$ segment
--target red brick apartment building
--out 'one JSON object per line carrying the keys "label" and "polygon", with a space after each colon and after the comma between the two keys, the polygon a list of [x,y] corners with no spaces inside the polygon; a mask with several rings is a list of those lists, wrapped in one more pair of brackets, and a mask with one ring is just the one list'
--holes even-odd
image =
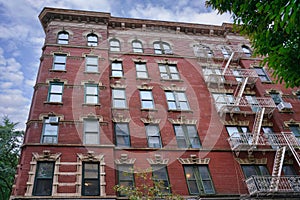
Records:
{"label": "red brick apartment building", "polygon": [[45,32],[45,39],[25,136],[11,199],[125,199],[112,188],[118,184],[135,186],[139,184],[136,175],[129,174],[125,177],[123,171],[149,169],[153,169],[151,174],[167,186],[166,190],[180,195],[187,199],[237,199],[300,198],[299,156],[300,126],[300,89],[287,89],[283,86],[274,82],[267,67],[259,67],[260,58],[253,57],[249,40],[234,31],[231,24],[224,24],[220,26],[114,17],[107,13],[50,8],[44,8],[38,17]]}

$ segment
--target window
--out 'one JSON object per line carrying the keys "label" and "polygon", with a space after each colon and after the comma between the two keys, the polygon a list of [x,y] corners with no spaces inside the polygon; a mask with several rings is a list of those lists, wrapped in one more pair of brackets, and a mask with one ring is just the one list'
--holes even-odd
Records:
{"label": "window", "polygon": [[249,105],[250,105],[253,112],[258,112],[260,108],[259,106],[259,102],[257,100],[256,96],[246,95],[245,97]]}
{"label": "window", "polygon": [[[126,187],[134,187],[134,174],[132,173],[133,167],[132,165],[118,165],[117,167],[118,185]],[[127,195],[120,192],[119,192],[119,196],[124,196]]]}
{"label": "window", "polygon": [[280,141],[279,141],[277,136],[274,137],[274,133],[272,127],[262,126],[264,127],[261,127],[262,130],[264,134],[265,138],[267,138],[269,143],[272,147],[273,149],[277,149],[278,145],[279,143],[280,145]]}
{"label": "window", "polygon": [[115,123],[114,129],[115,131],[116,142],[116,146],[121,147],[130,147],[130,140],[129,127],[127,123]]}
{"label": "window", "polygon": [[248,127],[244,126],[226,126],[226,131],[227,129],[228,134],[230,137],[239,138],[240,136],[240,134],[238,133],[245,134],[249,133]]}
{"label": "window", "polygon": [[123,77],[123,71],[122,62],[112,62],[111,65],[111,76],[114,77]]}
{"label": "window", "polygon": [[[218,93],[212,93],[215,103],[216,108],[218,112],[223,111],[228,111],[228,107],[227,109],[226,106],[230,105],[234,105],[235,99],[235,98],[232,94]],[[240,108],[236,107],[235,106],[234,111],[239,111],[239,109]],[[225,108],[223,110],[222,108],[225,106]]]}
{"label": "window", "polygon": [[205,165],[185,165],[184,168],[185,175],[190,195],[209,194],[215,194],[215,192],[212,180],[207,166]]}
{"label": "window", "polygon": [[113,104],[113,108],[127,108],[126,98],[125,91],[124,89],[112,89]]}
{"label": "window", "polygon": [[37,168],[35,178],[33,190],[33,195],[36,196],[51,196],[52,194],[53,175],[54,171],[54,162],[38,162],[37,164]]}
{"label": "window", "polygon": [[259,67],[255,67],[254,69],[258,75],[259,79],[260,77],[261,82],[269,82],[271,81],[264,69]]}
{"label": "window", "polygon": [[141,90],[140,93],[141,105],[142,109],[154,109],[154,102],[152,94],[152,91],[146,90]]}
{"label": "window", "polygon": [[98,85],[96,84],[85,84],[85,103],[88,104],[97,104],[99,103],[98,98],[99,100],[98,95]]}
{"label": "window", "polygon": [[201,147],[199,138],[197,130],[195,126],[196,125],[174,125],[174,129],[178,146],[180,148],[199,148]]}
{"label": "window", "polygon": [[194,54],[198,57],[203,57],[208,58],[206,57],[210,58],[213,57],[213,51],[207,46],[200,44],[196,45],[193,46],[194,52]]}
{"label": "window", "polygon": [[282,99],[280,93],[269,93],[271,97],[276,105],[280,104],[280,103],[284,101]]}
{"label": "window", "polygon": [[53,70],[65,70],[66,66],[66,60],[67,56],[64,54],[56,54],[54,55]]}
{"label": "window", "polygon": [[167,168],[166,166],[156,165],[152,165],[152,173],[153,181],[159,184],[159,186],[164,186],[161,188],[161,192],[166,193],[170,193],[170,187],[168,175]]}
{"label": "window", "polygon": [[47,118],[44,118],[43,127],[43,131],[42,136],[41,143],[57,143],[58,141],[58,133],[59,117],[55,116],[51,116]]}
{"label": "window", "polygon": [[159,67],[160,75],[162,79],[167,80],[179,80],[180,78],[177,68],[177,66],[175,65],[160,64],[158,65]]}
{"label": "window", "polygon": [[285,176],[293,176],[297,175],[298,177],[298,174],[296,172],[295,167],[294,169],[293,165],[286,165],[284,164],[282,168],[282,171]]}
{"label": "window", "polygon": [[295,93],[295,94],[300,101],[300,90],[296,92]]}
{"label": "window", "polygon": [[170,110],[190,110],[190,109],[185,93],[183,92],[167,91],[169,92],[165,92],[166,97],[168,106],[169,111]]}
{"label": "window", "polygon": [[221,48],[222,53],[224,57],[225,58],[229,58],[230,57],[232,52],[231,51],[228,47],[224,46],[222,47]]}
{"label": "window", "polygon": [[57,43],[60,44],[68,44],[69,40],[69,36],[68,32],[64,31],[62,31],[58,33]]}
{"label": "window", "polygon": [[214,83],[221,83],[225,82],[224,76],[222,76],[222,72],[221,69],[217,68],[203,68],[204,76],[205,81],[211,83],[209,82]]}
{"label": "window", "polygon": [[100,175],[99,168],[99,163],[85,162],[87,163],[83,163],[82,174],[82,195],[85,196],[99,196],[100,194],[100,178],[99,173]]}
{"label": "window", "polygon": [[242,45],[242,49],[246,57],[251,57],[252,53],[249,47],[245,45]]}
{"label": "window", "polygon": [[159,126],[157,125],[149,124],[145,126],[146,130],[146,132],[148,143],[148,147],[153,148],[162,148],[160,132]]}
{"label": "window", "polygon": [[98,44],[98,39],[97,35],[96,35],[92,33],[90,34],[88,34],[87,37],[87,45],[90,46],[97,46]]}
{"label": "window", "polygon": [[149,78],[148,75],[146,64],[147,63],[135,63],[136,68],[136,72],[137,78],[145,78],[145,79]]}
{"label": "window", "polygon": [[83,140],[84,144],[99,144],[99,123],[97,119],[85,119],[84,122],[84,138]]}
{"label": "window", "polygon": [[155,42],[153,43],[154,47],[154,50],[155,54],[173,54],[171,48],[169,44],[165,42]]}
{"label": "window", "polygon": [[62,102],[62,98],[64,83],[60,82],[50,82],[49,90],[48,95],[48,102]]}
{"label": "window", "polygon": [[109,45],[110,43],[110,51],[115,52],[119,52],[120,50],[120,44],[119,40],[115,39],[111,39],[113,40],[110,40]]}
{"label": "window", "polygon": [[299,144],[300,142],[300,129],[299,125],[289,125],[289,128],[290,130],[298,140]]}
{"label": "window", "polygon": [[267,167],[264,165],[243,165],[241,166],[244,174],[246,178],[248,178],[254,175],[261,176],[268,176],[269,174]]}
{"label": "window", "polygon": [[86,72],[98,72],[98,57],[94,56],[87,56],[86,59],[86,69],[85,67]]}
{"label": "window", "polygon": [[143,53],[143,49],[142,44],[140,41],[133,41],[132,44],[133,52],[136,53]]}

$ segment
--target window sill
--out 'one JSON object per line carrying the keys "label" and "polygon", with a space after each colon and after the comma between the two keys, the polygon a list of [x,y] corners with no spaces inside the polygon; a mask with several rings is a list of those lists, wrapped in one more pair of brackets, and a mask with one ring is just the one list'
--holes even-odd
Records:
{"label": "window sill", "polygon": [[148,113],[148,111],[152,112],[150,111],[154,112],[158,112],[158,109],[154,109],[153,107],[153,109],[147,108],[141,108],[141,111],[147,111]]}
{"label": "window sill", "polygon": [[181,79],[160,79],[160,81],[164,81],[173,82],[185,82]]}
{"label": "window sill", "polygon": [[44,104],[57,105],[63,105],[63,102],[54,102],[44,101]]}
{"label": "window sill", "polygon": [[99,72],[94,72],[84,71],[84,74],[97,74],[97,75],[101,73]]}
{"label": "window sill", "polygon": [[151,78],[141,78],[137,77],[136,80],[149,80],[150,82]]}
{"label": "window sill", "polygon": [[85,103],[81,105],[84,106],[89,106],[94,107],[92,106],[101,107],[101,104],[93,104]]}
{"label": "window sill", "polygon": [[110,76],[110,79],[127,79],[123,76],[121,77],[115,76]]}
{"label": "window sill", "polygon": [[113,107],[110,109],[115,110],[129,110],[129,108],[117,108]]}
{"label": "window sill", "polygon": [[64,73],[62,72],[66,73],[68,71],[64,70],[60,70],[54,69],[49,69],[50,72],[59,72]]}
{"label": "window sill", "polygon": [[180,112],[193,113],[193,111],[191,110],[172,110],[168,109],[168,112]]}

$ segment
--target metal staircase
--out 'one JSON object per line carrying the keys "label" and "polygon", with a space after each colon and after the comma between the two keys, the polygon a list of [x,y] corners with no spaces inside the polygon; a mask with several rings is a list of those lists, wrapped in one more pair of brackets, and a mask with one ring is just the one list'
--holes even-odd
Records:
{"label": "metal staircase", "polygon": [[256,114],[255,120],[253,125],[252,134],[253,134],[252,143],[253,145],[257,145],[258,143],[261,128],[264,115],[265,109],[266,108],[260,108]]}
{"label": "metal staircase", "polygon": [[[290,141],[290,140],[283,132],[282,134],[285,141],[292,153],[299,167],[300,167],[300,157],[295,148],[294,147],[294,142],[296,141]],[[299,149],[299,146],[298,147]]]}
{"label": "metal staircase", "polygon": [[284,159],[286,148],[285,146],[281,147],[282,148],[277,149],[275,156],[273,167],[272,173],[272,177],[270,185],[270,191],[275,192],[273,191],[278,191],[278,188],[283,165]]}

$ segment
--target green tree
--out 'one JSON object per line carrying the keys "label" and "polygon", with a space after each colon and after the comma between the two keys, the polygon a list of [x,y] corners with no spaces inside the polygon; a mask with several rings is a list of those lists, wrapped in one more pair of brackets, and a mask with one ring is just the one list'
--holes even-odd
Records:
{"label": "green tree", "polygon": [[[125,196],[130,200],[151,200],[160,199],[179,200],[183,200],[184,198],[176,194],[171,193],[167,192],[164,183],[161,181],[157,181],[156,182],[155,177],[150,176],[151,172],[151,169],[148,169],[144,170],[139,170],[139,171],[135,173],[135,179],[138,184],[133,187],[131,186],[118,185],[114,186],[114,189],[119,193],[120,193]],[[134,172],[133,168],[131,172],[123,172],[125,176],[129,173],[134,173]]]}
{"label": "green tree", "polygon": [[9,120],[8,117],[4,117],[1,125],[0,123],[0,199],[4,200],[9,199],[11,193],[15,175],[20,153],[20,149],[21,141],[23,137],[24,133],[23,131],[16,131],[15,128],[18,123],[14,123]]}
{"label": "green tree", "polygon": [[300,0],[275,0],[271,1],[263,0],[208,0],[205,4],[219,11],[219,13],[223,13],[227,12],[231,13],[235,23],[239,28],[242,34],[247,34],[252,42],[255,55],[260,55],[264,57],[262,65],[268,64],[269,68],[273,69],[273,77],[281,83],[285,82],[286,87],[296,87],[300,86],[300,6]]}

